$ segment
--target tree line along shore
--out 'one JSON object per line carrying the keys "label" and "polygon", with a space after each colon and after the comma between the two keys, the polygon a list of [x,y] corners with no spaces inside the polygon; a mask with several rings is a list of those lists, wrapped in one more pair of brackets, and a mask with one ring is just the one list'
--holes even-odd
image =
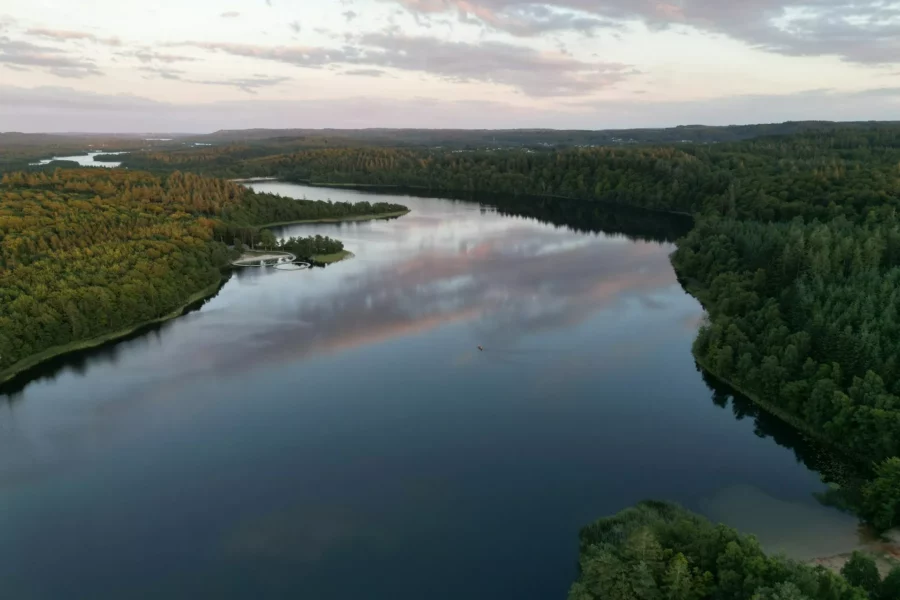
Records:
{"label": "tree line along shore", "polygon": [[[271,177],[315,183],[412,187],[441,193],[492,193],[517,197],[513,211],[553,213],[556,202],[599,207],[603,202],[693,216],[693,228],[678,237],[672,263],[685,286],[706,307],[709,322],[700,329],[693,350],[700,364],[768,409],[851,458],[859,468],[842,477],[832,499],[883,531],[900,525],[900,222],[900,126],[893,123],[849,128],[831,127],[720,144],[611,146],[540,151],[423,149],[361,146],[284,150],[256,145],[250,153],[237,141],[182,152],[136,152],[122,157],[124,165],[139,171],[30,173],[4,177],[0,222],[3,273],[17,272],[17,277],[0,276],[0,369],[59,340],[77,339],[120,325],[111,314],[151,318],[213,282],[232,242],[259,243],[257,224],[352,215],[346,204],[298,204],[310,213],[299,216],[275,196],[250,194],[232,182],[178,171],[187,170],[223,177]],[[864,558],[850,560],[844,579],[767,557],[749,540],[662,504],[644,504],[583,533],[580,576],[570,598],[622,598],[873,599],[896,598],[896,574],[875,581]],[[52,226],[52,213],[72,214],[70,229]],[[405,209],[385,205],[383,214]]]}
{"label": "tree line along shore", "polygon": [[334,184],[410,187],[433,192],[502,194],[519,197],[518,208],[542,209],[562,198],[589,206],[607,203],[694,216],[694,227],[678,241],[672,261],[685,287],[701,301],[710,315],[693,348],[698,361],[719,378],[733,384],[769,409],[860,462],[857,476],[842,481],[842,503],[882,530],[900,525],[900,233],[900,124],[880,123],[797,127],[799,133],[712,144],[645,144],[545,150],[398,148],[371,145],[285,150],[290,141],[244,143],[236,140],[200,149],[165,153],[150,151],[125,155],[124,164],[159,170],[187,167],[205,172]]}
{"label": "tree line along shore", "polygon": [[[403,213],[407,207],[385,203],[348,203],[287,199],[276,195],[255,193],[233,182],[181,172],[161,176],[132,170],[78,169],[7,173],[0,179],[0,381],[6,380],[48,358],[108,341],[141,327],[179,314],[186,306],[215,293],[234,256],[236,243],[254,246],[275,237],[256,223],[310,221]],[[315,238],[292,241],[298,256],[332,255],[344,250],[340,242]]]}

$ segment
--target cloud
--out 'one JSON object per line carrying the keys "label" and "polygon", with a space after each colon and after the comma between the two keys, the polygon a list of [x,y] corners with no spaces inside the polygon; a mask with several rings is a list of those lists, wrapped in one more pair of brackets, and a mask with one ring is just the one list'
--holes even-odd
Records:
{"label": "cloud", "polygon": [[852,96],[869,97],[883,97],[900,99],[900,87],[885,87],[883,88],[878,88],[860,91],[851,93]]}
{"label": "cloud", "polygon": [[245,78],[236,78],[224,80],[184,80],[193,83],[207,85],[217,85],[234,87],[250,94],[255,94],[257,88],[274,86],[289,80],[289,78],[283,77],[253,76]]}
{"label": "cloud", "polygon": [[13,118],[13,112],[27,113],[30,109],[40,111],[55,112],[76,111],[105,113],[111,111],[138,111],[161,110],[172,106],[132,95],[116,95],[87,92],[64,87],[48,86],[33,88],[24,88],[16,86],[0,85],[0,106],[9,109],[8,113],[0,110],[0,116]]}
{"label": "cloud", "polygon": [[235,56],[286,63],[295,66],[315,68],[320,67],[336,62],[351,62],[359,58],[349,49],[328,50],[330,49],[299,46],[263,46],[239,43],[225,42],[182,42],[171,44],[173,46],[183,46],[199,48],[204,50],[221,52]]}
{"label": "cloud", "polygon": [[[479,337],[489,348],[510,348],[519,335],[575,326],[604,308],[610,308],[629,298],[640,299],[678,284],[669,262],[670,247],[640,241],[632,245],[610,244],[602,238],[585,238],[572,245],[569,233],[563,230],[539,228],[522,221],[515,226],[468,239],[464,234],[459,244],[431,246],[411,259],[353,276],[338,296],[325,295],[296,304],[296,309],[287,309],[267,331],[232,332],[242,348],[254,348],[253,357],[228,350],[209,356],[220,370],[239,370],[277,361],[345,350],[466,321],[479,330]],[[395,239],[404,240],[412,229],[416,239],[440,228],[440,220],[429,216],[414,216],[396,222]]]}
{"label": "cloud", "polygon": [[[455,13],[460,22],[480,25],[522,37],[539,35],[544,33],[571,30],[589,34],[600,28],[618,28],[622,26],[600,10],[592,11],[587,8],[577,9],[566,5],[576,3],[591,4],[590,0],[578,1],[555,0],[541,1],[494,0],[382,0],[403,6],[416,17]],[[649,0],[634,0],[638,2],[646,2]]]}
{"label": "cloud", "polygon": [[181,80],[184,73],[182,70],[167,68],[160,68],[148,66],[141,66],[138,70],[156,75],[164,79],[173,80]]}
{"label": "cloud", "polygon": [[80,67],[50,67],[48,70],[49,73],[58,77],[79,79],[94,75],[102,75],[101,71],[96,71],[92,70],[88,71]]}
{"label": "cloud", "polygon": [[199,60],[192,57],[156,52],[152,50],[137,50],[137,51],[126,53],[122,53],[119,55],[124,56],[137,58],[140,62],[145,63],[159,62],[169,64],[180,62],[193,62]]}
{"label": "cloud", "polygon": [[350,10],[344,11],[346,12],[341,13],[342,15],[348,23],[354,20],[358,15],[359,14],[354,11]]}
{"label": "cloud", "polygon": [[250,58],[280,62],[306,68],[319,68],[335,64],[345,64],[368,68],[392,68],[425,73],[453,82],[483,82],[512,86],[531,96],[563,96],[584,95],[612,85],[628,77],[630,66],[617,63],[584,62],[560,53],[543,53],[527,47],[491,41],[476,44],[438,40],[433,38],[371,33],[356,38],[359,45],[334,49],[309,47],[261,46],[236,43],[188,42],[173,44],[177,46],[190,46]]}
{"label": "cloud", "polygon": [[220,14],[221,19],[222,18],[236,18],[240,16],[240,13],[236,11],[227,11]]}
{"label": "cloud", "polygon": [[640,20],[652,28],[663,28],[679,25],[728,36],[765,50],[790,55],[837,55],[851,62],[866,63],[900,63],[900,4],[881,0],[673,0],[381,0],[400,5],[416,15],[456,15],[458,20],[521,36],[538,35],[549,31],[570,30],[589,32],[602,27],[614,27],[632,20]]}
{"label": "cloud", "polygon": [[301,126],[312,127],[484,127],[534,124],[536,114],[501,102],[457,102],[412,98],[405,100],[366,97],[287,101],[254,100],[195,104],[177,104],[155,101],[129,94],[116,95],[85,92],[65,87],[25,88],[0,84],[0,130],[35,131],[70,131],[74,122],[83,130],[101,132],[142,131],[172,131],[205,132],[226,128],[279,127]]}
{"label": "cloud", "polygon": [[56,76],[68,78],[80,78],[102,74],[93,62],[69,56],[61,49],[45,46],[36,45],[29,42],[12,40],[7,37],[0,37],[0,64],[11,65],[21,67],[28,67],[32,66],[45,68],[48,72]]}
{"label": "cloud", "polygon": [[547,33],[570,30],[592,35],[597,29],[608,28],[618,29],[622,26],[614,21],[589,15],[557,10],[550,6],[539,4],[526,4],[522,6],[515,6],[501,14],[485,10],[465,11],[459,12],[459,22],[474,24],[482,24],[521,37],[535,36]]}
{"label": "cloud", "polygon": [[[568,103],[554,102],[550,108],[524,107],[498,101],[458,101],[413,97],[402,99],[369,96],[282,101],[252,100],[189,104],[158,102],[137,96],[89,93],[64,87],[25,88],[0,84],[0,130],[35,131],[71,131],[75,122],[82,131],[111,132],[140,131],[207,132],[222,129],[263,128],[477,128],[498,129],[533,128],[596,129],[642,127],[667,127],[688,123],[719,125],[778,122],[789,120],[832,120],[836,121],[895,120],[900,112],[900,90],[884,87],[847,94],[824,90],[784,95],[749,95],[688,102],[664,102],[650,95],[620,101]],[[221,81],[210,85],[227,85]]]}
{"label": "cloud", "polygon": [[221,80],[193,79],[184,77],[185,71],[166,67],[141,66],[139,70],[164,79],[182,81],[188,83],[206,85],[234,87],[250,94],[255,94],[258,88],[274,86],[289,80],[285,77],[271,77],[264,75],[254,75],[250,77],[243,77]]}
{"label": "cloud", "polygon": [[453,82],[478,81],[512,86],[531,96],[574,96],[588,94],[621,81],[630,67],[622,64],[601,62],[587,63],[562,54],[543,53],[527,47],[491,41],[478,44],[444,41],[426,37],[394,36],[375,33],[362,36],[361,42],[375,50],[366,55],[366,62],[375,66],[397,68],[425,72]]}
{"label": "cloud", "polygon": [[381,70],[377,69],[352,69],[343,72],[344,75],[358,76],[362,76],[379,77],[385,74],[385,72]]}
{"label": "cloud", "polygon": [[26,31],[27,35],[60,41],[82,40],[105,45],[114,46],[122,46],[121,40],[116,37],[102,38],[90,33],[84,32],[65,30],[57,30],[42,28],[33,28]]}

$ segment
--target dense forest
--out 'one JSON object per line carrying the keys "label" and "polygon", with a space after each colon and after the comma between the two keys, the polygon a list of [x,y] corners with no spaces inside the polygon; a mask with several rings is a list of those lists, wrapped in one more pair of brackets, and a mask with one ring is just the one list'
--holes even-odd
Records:
{"label": "dense forest", "polygon": [[309,260],[313,260],[320,255],[329,255],[341,253],[345,250],[342,242],[327,236],[316,235],[299,238],[291,237],[281,241],[277,248],[284,251],[290,252],[300,259]]}
{"label": "dense forest", "polygon": [[[309,148],[272,155],[273,151],[289,148],[298,140],[245,139],[231,143],[165,152],[151,151],[125,155],[125,164],[165,173],[181,168],[228,176],[274,176],[317,183],[399,186],[446,193],[501,194],[514,199],[496,203],[505,211],[571,224],[578,218],[609,219],[604,203],[691,215],[696,225],[679,243],[672,260],[683,282],[708,310],[709,322],[699,333],[694,350],[699,363],[796,427],[835,446],[866,465],[863,483],[848,491],[848,503],[882,530],[900,524],[900,285],[900,126],[895,124],[826,126],[795,126],[795,135],[759,137],[737,142],[659,146],[634,145],[534,150],[452,150],[444,148],[337,147]],[[352,213],[342,204],[286,204],[276,197],[253,195],[217,208],[220,221],[212,226],[212,241],[258,243],[258,224]],[[392,206],[372,205],[357,210],[391,212]],[[659,233],[669,238],[682,234],[675,229]]]}
{"label": "dense forest", "polygon": [[[155,172],[179,169],[225,177],[243,177],[272,175],[271,163],[264,159],[318,150],[351,150],[365,148],[372,150],[404,149],[421,158],[451,152],[482,152],[523,151],[537,153],[552,151],[602,147],[623,149],[664,145],[692,151],[694,146],[701,147],[777,135],[782,136],[813,132],[850,132],[896,129],[897,123],[850,122],[842,123],[805,121],[770,124],[716,127],[693,125],[656,129],[598,130],[550,130],[544,129],[480,130],[370,129],[359,130],[269,129],[220,131],[209,135],[179,138],[167,144],[135,152],[122,158],[126,166]],[[338,181],[325,172],[313,178],[321,182]]]}
{"label": "dense forest", "polygon": [[[229,245],[244,235],[254,244],[260,240],[258,224],[281,220],[298,220],[405,211],[405,206],[298,201],[269,194],[256,194],[232,182],[176,172],[164,178],[137,171],[94,169],[5,174],[0,182],[0,381],[26,365],[78,343],[126,330],[172,313],[219,284],[230,257]],[[339,242],[320,243],[323,249],[333,249]]]}
{"label": "dense forest", "polygon": [[91,134],[54,134],[7,132],[0,132],[0,174],[26,170],[45,170],[51,172],[55,167],[72,168],[71,165],[54,164],[47,166],[36,166],[32,164],[44,159],[49,159],[56,156],[81,156],[87,154],[87,150],[94,151],[118,150],[125,151],[144,151],[179,148],[184,144],[170,139],[172,135],[164,136],[168,139],[147,139],[133,135]]}
{"label": "dense forest", "polygon": [[900,598],[900,567],[882,579],[872,558],[856,552],[842,570],[843,578],[820,567],[813,568],[784,558],[766,556],[755,538],[743,535],[724,525],[715,525],[675,505],[659,502],[643,502],[612,517],[602,519],[582,529],[580,537],[579,577],[569,591],[569,600],[893,600]]}
{"label": "dense forest", "polygon": [[315,200],[296,200],[280,196],[276,194],[252,192],[232,183],[242,191],[241,201],[224,206],[217,215],[221,218],[214,226],[214,239],[231,244],[239,242],[246,246],[252,247],[261,242],[268,243],[260,237],[266,234],[266,227],[302,222],[335,221],[373,217],[382,217],[399,216],[409,211],[406,206],[390,203],[371,203],[367,201],[352,203]]}
{"label": "dense forest", "polygon": [[790,135],[813,130],[853,130],[877,127],[892,127],[898,123],[872,122],[789,121],[781,123],[722,126],[687,125],[665,128],[646,128],[591,130],[521,129],[402,129],[382,128],[360,129],[270,129],[224,130],[206,135],[188,138],[195,143],[268,142],[276,139],[282,143],[293,143],[302,140],[309,146],[318,143],[334,146],[443,147],[454,149],[484,147],[538,148],[543,146],[566,147],[585,145],[603,145],[635,143],[654,144],[679,143],[714,143],[731,142],[772,135]]}
{"label": "dense forest", "polygon": [[[795,135],[762,137],[731,143],[660,146],[617,146],[536,151],[510,150],[482,151],[375,147],[314,149],[232,162],[223,146],[189,154],[199,168],[215,169],[217,159],[238,173],[321,183],[399,186],[439,192],[504,194],[520,198],[506,203],[518,215],[550,215],[557,223],[576,220],[553,208],[556,197],[576,213],[596,217],[607,203],[693,215],[696,225],[680,242],[672,260],[681,279],[709,310],[709,322],[696,338],[695,355],[702,365],[802,430],[834,445],[866,465],[863,483],[846,493],[856,510],[882,529],[900,524],[900,402],[900,193],[900,125],[858,126],[803,130]],[[180,165],[185,157],[148,153],[133,157],[159,166],[169,159]]]}

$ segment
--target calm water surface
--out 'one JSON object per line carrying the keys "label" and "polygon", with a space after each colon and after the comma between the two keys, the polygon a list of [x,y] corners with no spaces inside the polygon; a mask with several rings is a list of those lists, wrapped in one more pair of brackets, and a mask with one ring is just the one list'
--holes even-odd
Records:
{"label": "calm water surface", "polygon": [[[578,527],[645,498],[670,499],[758,534],[766,545],[801,557],[841,552],[856,543],[855,520],[819,506],[812,495],[824,487],[788,446],[792,435],[772,433],[754,413],[708,387],[689,353],[703,310],[680,286],[669,262],[670,244],[602,233],[579,233],[470,203],[439,199],[379,196],[411,206],[412,213],[394,221],[285,227],[279,235],[325,234],[341,238],[356,259],[310,271],[241,270],[201,309],[133,339],[62,361],[32,381],[8,389],[0,410],[0,580],[5,598],[151,598],[246,597],[432,599],[563,598],[576,569]],[[253,187],[299,197],[362,200],[366,194],[265,181]]]}
{"label": "calm water surface", "polygon": [[71,161],[76,162],[82,166],[94,167],[113,168],[120,166],[121,162],[110,162],[96,161],[95,156],[102,154],[108,154],[112,155],[119,154],[124,154],[124,152],[90,152],[85,155],[67,156],[60,156],[42,160],[33,164],[38,165],[44,165],[56,160],[61,161]]}

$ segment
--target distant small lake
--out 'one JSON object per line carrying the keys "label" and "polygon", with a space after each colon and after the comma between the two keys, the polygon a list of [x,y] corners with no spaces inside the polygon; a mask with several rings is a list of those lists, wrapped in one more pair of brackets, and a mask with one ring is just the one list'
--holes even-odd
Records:
{"label": "distant small lake", "polygon": [[59,156],[48,159],[45,159],[33,164],[36,165],[43,165],[48,164],[53,161],[71,161],[76,162],[80,165],[88,167],[93,167],[114,168],[120,166],[122,162],[106,162],[93,160],[98,155],[112,155],[125,154],[128,152],[92,152],[85,155],[69,156]]}
{"label": "distant small lake", "polygon": [[669,218],[582,202],[471,201],[319,188],[265,180],[248,186],[297,198],[403,203],[413,211],[400,219],[279,227],[277,236],[327,235],[341,240],[357,257],[325,268],[297,271],[241,269],[202,308],[130,339],[56,361],[0,392],[0,575],[4,597],[19,599],[268,598],[431,600],[562,600],[576,574],[579,527],[646,498],[668,499],[759,536],[764,547],[804,558],[842,553],[857,545],[856,519],[819,504],[821,449],[706,378],[696,367],[690,349],[705,312],[679,283],[668,258],[683,227]]}

